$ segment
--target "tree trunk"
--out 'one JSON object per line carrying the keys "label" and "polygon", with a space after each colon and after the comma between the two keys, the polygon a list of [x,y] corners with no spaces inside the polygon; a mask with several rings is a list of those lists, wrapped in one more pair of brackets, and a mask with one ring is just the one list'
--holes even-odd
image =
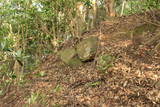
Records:
{"label": "tree trunk", "polygon": [[93,10],[93,27],[97,26],[96,25],[96,21],[97,23],[96,19],[97,13],[97,0],[95,0],[92,2]]}
{"label": "tree trunk", "polygon": [[106,15],[111,17],[115,17],[115,15],[114,2],[116,1],[112,0],[105,0],[106,13],[108,13]]}
{"label": "tree trunk", "polygon": [[126,0],[123,0],[122,3],[121,13],[120,16],[122,16],[125,8]]}

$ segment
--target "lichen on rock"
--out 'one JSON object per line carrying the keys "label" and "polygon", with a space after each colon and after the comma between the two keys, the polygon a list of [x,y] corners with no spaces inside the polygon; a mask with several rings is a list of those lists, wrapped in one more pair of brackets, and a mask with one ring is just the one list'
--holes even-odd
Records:
{"label": "lichen on rock", "polygon": [[65,63],[70,66],[73,67],[81,65],[82,63],[78,57],[75,49],[73,48],[69,48],[65,49],[59,52],[60,59]]}
{"label": "lichen on rock", "polygon": [[96,53],[98,45],[98,38],[96,37],[89,37],[89,38],[82,40],[78,45],[77,43],[76,50],[77,48],[77,53],[79,57],[82,61],[86,61],[94,59],[94,57]]}

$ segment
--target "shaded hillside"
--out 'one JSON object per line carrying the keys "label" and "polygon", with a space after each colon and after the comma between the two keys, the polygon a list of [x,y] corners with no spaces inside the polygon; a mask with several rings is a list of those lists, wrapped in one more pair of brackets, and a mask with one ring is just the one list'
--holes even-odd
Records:
{"label": "shaded hillside", "polygon": [[[89,32],[84,34],[83,37],[93,36],[98,36],[99,40],[99,45],[97,54],[94,61],[88,62],[79,67],[75,68],[71,68],[61,62],[57,55],[48,55],[41,65],[33,72],[26,74],[24,78],[24,82],[22,86],[18,86],[13,84],[8,85],[5,90],[5,94],[0,96],[0,106],[5,107],[11,106],[14,107],[20,107],[25,104],[28,105],[29,101],[28,99],[34,96],[38,96],[35,99],[34,104],[30,103],[31,107],[73,107],[107,107],[130,106],[134,106],[136,105],[141,107],[152,106],[158,107],[160,104],[160,55],[159,50],[155,50],[155,45],[144,44],[153,37],[159,32],[159,28],[157,26],[155,30],[146,29],[143,29],[142,32],[136,32],[134,37],[135,28],[150,22],[149,24],[154,23],[154,21],[152,22],[152,15],[141,14],[139,15],[134,15],[126,17],[122,17],[112,20],[103,22],[95,29]],[[108,54],[115,57],[113,64],[109,69],[104,72],[102,72],[96,68],[96,58],[99,56],[103,56],[104,54]],[[75,39],[66,42],[67,46],[71,46],[75,43]],[[141,39],[140,44],[135,43],[139,40]],[[6,81],[0,80],[3,84]],[[151,29],[154,27],[151,25]]]}

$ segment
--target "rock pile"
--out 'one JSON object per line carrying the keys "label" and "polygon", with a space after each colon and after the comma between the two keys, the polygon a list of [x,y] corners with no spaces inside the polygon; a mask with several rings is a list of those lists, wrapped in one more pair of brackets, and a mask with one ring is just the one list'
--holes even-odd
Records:
{"label": "rock pile", "polygon": [[74,66],[78,66],[82,64],[84,62],[88,61],[93,60],[96,54],[98,46],[98,38],[96,37],[89,37],[85,39],[80,42],[73,48],[67,48],[63,50],[60,51],[59,54],[61,60],[68,65],[74,67]]}

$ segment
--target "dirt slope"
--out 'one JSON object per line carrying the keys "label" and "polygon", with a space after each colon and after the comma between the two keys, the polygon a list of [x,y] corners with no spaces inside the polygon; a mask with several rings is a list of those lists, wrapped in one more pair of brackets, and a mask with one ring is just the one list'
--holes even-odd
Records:
{"label": "dirt slope", "polygon": [[[96,61],[89,62],[78,68],[70,68],[62,63],[56,56],[52,55],[48,56],[46,60],[38,69],[31,73],[26,75],[25,79],[27,82],[21,87],[11,85],[6,89],[6,94],[0,97],[0,106],[5,107],[22,107],[22,105],[27,104],[30,97],[33,93],[40,93],[40,95],[44,95],[46,97],[41,97],[36,100],[30,107],[90,107],[110,107],[129,106],[152,107],[160,107],[160,53],[156,51],[150,46],[142,45],[135,47],[132,42],[131,38],[123,34],[124,31],[131,29],[135,26],[146,22],[138,19],[135,15],[127,17],[123,17],[110,21],[102,22],[99,28],[83,35],[86,36],[95,35],[99,37],[100,41],[100,45],[98,51],[97,56],[107,53],[111,55],[115,56],[116,60],[114,62],[113,66],[105,73],[100,72],[96,68]],[[39,76],[40,72],[43,72],[43,75]]]}

